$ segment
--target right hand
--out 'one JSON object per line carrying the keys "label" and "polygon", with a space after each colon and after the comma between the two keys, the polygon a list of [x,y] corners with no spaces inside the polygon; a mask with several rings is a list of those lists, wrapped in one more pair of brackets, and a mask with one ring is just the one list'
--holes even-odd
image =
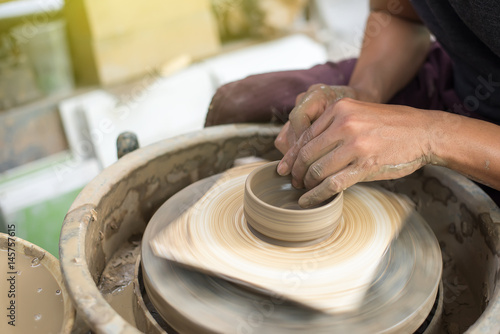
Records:
{"label": "right hand", "polygon": [[308,91],[297,95],[295,107],[291,112],[289,116],[289,120],[284,126],[278,135],[275,141],[275,145],[281,153],[286,154],[289,149],[293,146],[298,139],[311,124],[321,116],[327,107],[345,97],[356,99],[360,99],[360,95],[354,88],[347,86],[331,86],[324,84],[316,84],[309,87]]}

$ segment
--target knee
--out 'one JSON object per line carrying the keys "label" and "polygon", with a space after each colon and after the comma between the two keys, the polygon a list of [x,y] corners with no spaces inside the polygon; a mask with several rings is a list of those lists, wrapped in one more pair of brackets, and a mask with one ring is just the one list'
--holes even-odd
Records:
{"label": "knee", "polygon": [[243,106],[246,94],[248,94],[245,90],[241,89],[241,82],[239,81],[229,83],[218,88],[213,96],[209,106],[207,116],[206,115],[205,127],[210,126],[233,123],[237,122],[239,117],[238,116],[239,111]]}

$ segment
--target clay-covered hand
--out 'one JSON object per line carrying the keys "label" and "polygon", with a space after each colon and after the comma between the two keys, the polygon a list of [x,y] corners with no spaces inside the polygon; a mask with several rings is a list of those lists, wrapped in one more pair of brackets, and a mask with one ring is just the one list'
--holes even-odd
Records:
{"label": "clay-covered hand", "polygon": [[296,99],[295,108],[289,113],[289,120],[282,129],[276,139],[275,145],[284,155],[289,149],[302,134],[324,111],[328,107],[342,98],[347,97],[358,99],[360,94],[352,88],[348,86],[331,86],[323,84],[316,84],[309,87],[308,91],[298,95]]}
{"label": "clay-covered hand", "polygon": [[409,174],[432,160],[432,129],[433,121],[432,112],[403,106],[376,104],[345,98],[329,106],[302,134],[292,147],[288,150],[278,166],[278,173],[282,175],[292,174],[292,182],[295,187],[310,189],[299,199],[299,205],[306,207],[320,203],[357,182],[399,178]]}

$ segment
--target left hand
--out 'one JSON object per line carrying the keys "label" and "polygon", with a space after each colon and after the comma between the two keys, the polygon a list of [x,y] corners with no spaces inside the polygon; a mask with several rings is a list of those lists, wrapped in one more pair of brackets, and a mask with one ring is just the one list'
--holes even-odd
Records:
{"label": "left hand", "polygon": [[305,187],[310,190],[299,199],[299,206],[306,207],[320,203],[357,182],[399,178],[407,175],[433,161],[432,144],[433,111],[422,110],[404,106],[388,105],[369,103],[345,98],[329,106],[324,112],[298,139],[295,143],[290,143],[290,147],[278,166],[278,173],[282,175],[292,174],[292,184],[298,188]]}
{"label": "left hand", "polygon": [[351,87],[347,86],[331,86],[323,84],[316,84],[309,87],[307,91],[300,94],[296,97],[295,106],[289,115],[289,120],[284,126],[278,135],[275,141],[275,146],[284,155],[302,134],[324,111],[330,105],[345,97],[348,97],[356,99],[371,98],[367,93],[359,92]]}

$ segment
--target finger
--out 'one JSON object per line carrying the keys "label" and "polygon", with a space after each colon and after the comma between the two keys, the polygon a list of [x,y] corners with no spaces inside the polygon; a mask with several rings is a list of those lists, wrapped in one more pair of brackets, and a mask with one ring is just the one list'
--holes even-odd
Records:
{"label": "finger", "polygon": [[318,185],[327,177],[334,174],[349,165],[355,158],[351,152],[343,147],[343,140],[336,136],[334,140],[328,135],[322,134],[311,141],[299,151],[298,155],[291,172],[292,178],[292,184],[297,188],[304,188],[311,189]]}
{"label": "finger", "polygon": [[285,154],[288,149],[287,146],[287,132],[289,128],[289,122],[287,122],[282,128],[276,138],[274,142],[275,147],[282,153]]}
{"label": "finger", "polygon": [[297,96],[295,108],[292,111],[289,116],[293,130],[294,130],[297,138],[321,115],[328,105],[336,102],[345,97],[355,98],[355,93],[353,89],[345,86],[330,86],[323,84],[316,84],[309,87],[308,91]]}
{"label": "finger", "polygon": [[291,123],[292,128],[294,131],[297,138],[301,136],[305,131],[319,116],[324,110],[326,106],[326,100],[322,91],[318,90],[312,90],[314,91],[307,92],[302,98],[299,104],[297,104],[290,114],[289,119]]}
{"label": "finger", "polygon": [[296,137],[294,132],[291,127],[290,125],[289,128],[287,132],[287,145],[288,143],[287,151],[295,144],[298,138]]}
{"label": "finger", "polygon": [[282,128],[275,140],[274,145],[275,143],[275,146],[282,154],[286,154],[290,147],[294,145],[295,144],[295,140],[293,131],[290,126],[290,122],[287,122]]}
{"label": "finger", "polygon": [[348,166],[356,163],[356,158],[353,151],[345,147],[343,140],[338,140],[335,147],[325,154],[311,163],[305,171],[300,170],[296,172],[292,170],[292,174],[295,178],[295,173],[303,173],[303,178],[302,182],[307,189],[311,189],[319,185],[322,181],[330,176],[335,174],[344,169]]}
{"label": "finger", "polygon": [[307,92],[303,92],[303,93],[298,94],[295,101],[295,106],[296,106],[301,103],[303,99]]}
{"label": "finger", "polygon": [[350,165],[338,173],[327,178],[317,186],[300,197],[298,202],[301,207],[305,208],[313,206],[321,203],[332,197],[334,195],[344,190],[358,182],[363,178],[358,171],[356,165]]}
{"label": "finger", "polygon": [[299,152],[307,143],[312,140],[323,131],[328,127],[322,122],[308,128],[298,139],[294,144],[286,153],[278,165],[277,171],[281,176],[290,174],[294,165]]}
{"label": "finger", "polygon": [[279,164],[277,170],[280,175],[286,175],[290,174],[294,165],[299,152],[307,143],[323,132],[331,125],[334,120],[334,110],[333,106],[327,109],[310,127],[305,130],[301,136],[297,139],[295,143],[286,153]]}

